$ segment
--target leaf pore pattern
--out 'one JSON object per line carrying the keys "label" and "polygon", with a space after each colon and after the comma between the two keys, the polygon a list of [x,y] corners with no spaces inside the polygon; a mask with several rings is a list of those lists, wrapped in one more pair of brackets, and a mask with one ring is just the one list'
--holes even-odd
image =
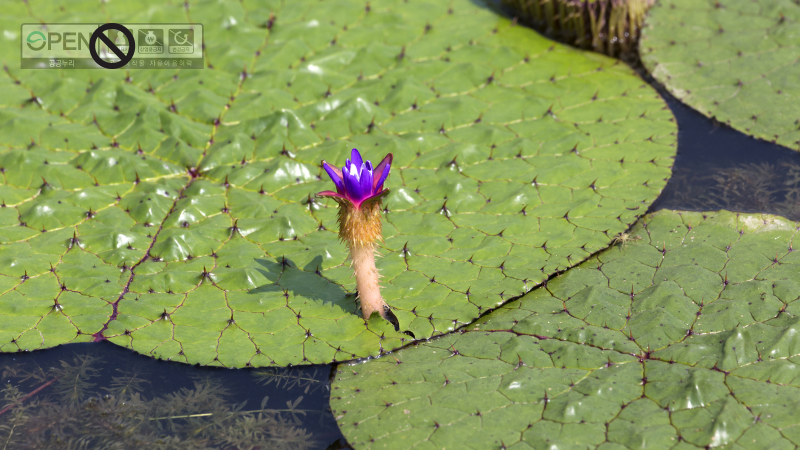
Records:
{"label": "leaf pore pattern", "polygon": [[382,358],[339,365],[332,389],[331,406],[342,431],[354,448],[597,448],[601,449],[796,448],[800,443],[797,436],[799,391],[797,334],[800,292],[798,252],[793,249],[800,225],[777,216],[736,214],[728,212],[690,213],[664,210],[646,216],[631,232],[642,240],[612,247],[455,333],[402,349]]}
{"label": "leaf pore pattern", "polygon": [[639,45],[642,61],[650,73],[678,99],[700,112],[749,135],[800,151],[800,138],[798,101],[800,97],[797,80],[800,75],[798,56],[800,29],[800,5],[791,0],[755,1],[670,0],[657,3],[650,9]]}
{"label": "leaf pore pattern", "polygon": [[[621,62],[555,44],[473,2],[386,1],[375,5],[353,0],[244,3],[224,0],[141,6],[57,1],[46,8],[9,8],[4,23],[70,21],[204,22],[207,69],[194,71],[6,71],[0,82],[7,93],[0,102],[0,199],[5,207],[0,209],[0,351],[28,351],[64,343],[104,339],[154,357],[195,364],[235,367],[325,363],[381,354],[411,341],[450,332],[602,249],[646,211],[669,177],[676,146],[675,121],[662,99]],[[344,247],[336,238],[335,203],[310,196],[329,187],[318,164],[322,158],[340,166],[352,147],[371,158],[393,151],[396,160],[384,209],[384,242],[379,260],[384,296],[400,320],[402,334],[381,320],[365,323],[357,314],[354,285]]]}

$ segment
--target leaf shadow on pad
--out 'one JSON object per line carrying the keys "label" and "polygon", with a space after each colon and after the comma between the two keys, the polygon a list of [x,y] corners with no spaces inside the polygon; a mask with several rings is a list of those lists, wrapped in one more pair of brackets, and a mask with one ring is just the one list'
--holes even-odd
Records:
{"label": "leaf shadow on pad", "polygon": [[268,270],[255,269],[274,284],[265,284],[249,291],[250,294],[259,294],[275,292],[283,292],[291,308],[295,309],[296,303],[307,304],[309,299],[322,305],[330,304],[338,306],[348,313],[355,314],[358,310],[356,301],[349,301],[354,295],[346,291],[339,285],[323,276],[318,270],[322,265],[322,256],[317,256],[301,270],[290,258],[282,257],[277,261],[271,261],[264,259],[258,259],[254,261]]}
{"label": "leaf shadow on pad", "polygon": [[[359,314],[360,310],[354,300],[354,296],[339,285],[316,272],[322,257],[313,259],[302,270],[290,259],[282,257],[276,262],[260,259],[255,260],[268,270],[256,269],[273,283],[250,290],[249,293],[272,297],[272,301],[286,302],[280,324],[296,331],[297,325],[303,330],[302,343],[303,363],[320,363],[353,359],[362,354],[377,356],[390,348],[400,347],[408,338],[405,334],[397,332],[393,325],[375,315],[366,323]],[[274,336],[271,341],[291,352],[290,348],[297,348],[297,344],[286,346],[285,341],[294,331],[288,333],[281,331]],[[271,312],[269,317],[278,317]],[[286,308],[292,313],[287,314]]]}

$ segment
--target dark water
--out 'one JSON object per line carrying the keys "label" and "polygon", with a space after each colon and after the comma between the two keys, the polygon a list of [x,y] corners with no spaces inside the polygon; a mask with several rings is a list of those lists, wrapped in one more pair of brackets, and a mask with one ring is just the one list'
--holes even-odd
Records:
{"label": "dark water", "polygon": [[678,150],[672,175],[660,197],[651,206],[650,210],[669,209],[711,211],[722,209],[741,212],[774,214],[800,221],[800,153],[782,146],[753,138],[706,117],[677,100],[652,80],[648,79],[664,98],[678,121]]}
{"label": "dark water", "polygon": [[[344,440],[328,407],[330,366],[309,366],[284,369],[257,369],[241,370],[201,367],[156,360],[108,343],[66,344],[58,348],[28,353],[0,354],[4,401],[0,410],[0,430],[4,439],[14,427],[8,449],[69,448],[113,448],[204,449],[339,449]],[[5,410],[1,409],[15,402],[15,407]]]}

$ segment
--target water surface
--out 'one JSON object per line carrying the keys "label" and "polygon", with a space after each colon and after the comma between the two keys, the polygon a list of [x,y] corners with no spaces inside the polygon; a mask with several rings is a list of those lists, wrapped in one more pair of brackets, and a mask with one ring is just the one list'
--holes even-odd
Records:
{"label": "water surface", "polygon": [[288,450],[336,448],[342,437],[328,406],[330,366],[307,366],[282,369],[256,369],[242,370],[202,367],[156,360],[106,342],[70,344],[47,350],[0,355],[4,399],[0,415],[0,443],[7,449],[86,448],[140,449],[146,446],[156,449],[284,449]]}

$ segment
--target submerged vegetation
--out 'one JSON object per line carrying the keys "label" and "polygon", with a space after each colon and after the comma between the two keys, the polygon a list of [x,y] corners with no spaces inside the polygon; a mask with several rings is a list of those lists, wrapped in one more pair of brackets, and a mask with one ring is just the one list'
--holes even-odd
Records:
{"label": "submerged vegetation", "polygon": [[668,188],[659,203],[665,202],[682,205],[686,208],[700,210],[714,210],[721,209],[744,212],[762,212],[776,214],[792,220],[800,220],[800,163],[788,161],[774,163],[766,162],[735,165],[725,168],[710,168],[704,165],[698,165],[674,174]]}
{"label": "submerged vegetation", "polygon": [[[228,389],[215,379],[209,377],[193,379],[192,385],[158,395],[148,395],[152,387],[142,372],[117,369],[107,382],[96,358],[82,354],[55,367],[7,365],[3,368],[3,404],[0,410],[0,449],[139,449],[145,447],[152,449],[299,450],[312,448],[315,444],[310,433],[299,426],[307,412],[297,408],[303,397],[288,402],[285,408],[275,409],[267,408],[268,397],[264,397],[257,408],[247,407],[247,402],[230,403]],[[277,389],[302,388],[307,392],[322,383],[312,377],[298,379],[287,371],[253,373],[262,384],[274,382]]]}
{"label": "submerged vegetation", "polygon": [[639,34],[648,8],[653,4],[655,0],[501,0],[525,23],[555,39],[584,49],[588,49],[625,59],[634,58]]}
{"label": "submerged vegetation", "polygon": [[266,368],[254,372],[254,375],[262,386],[267,386],[274,385],[275,390],[302,390],[303,394],[306,395],[313,393],[326,386],[317,376],[319,369],[315,368],[310,375],[299,375],[292,373],[291,369],[287,368]]}

